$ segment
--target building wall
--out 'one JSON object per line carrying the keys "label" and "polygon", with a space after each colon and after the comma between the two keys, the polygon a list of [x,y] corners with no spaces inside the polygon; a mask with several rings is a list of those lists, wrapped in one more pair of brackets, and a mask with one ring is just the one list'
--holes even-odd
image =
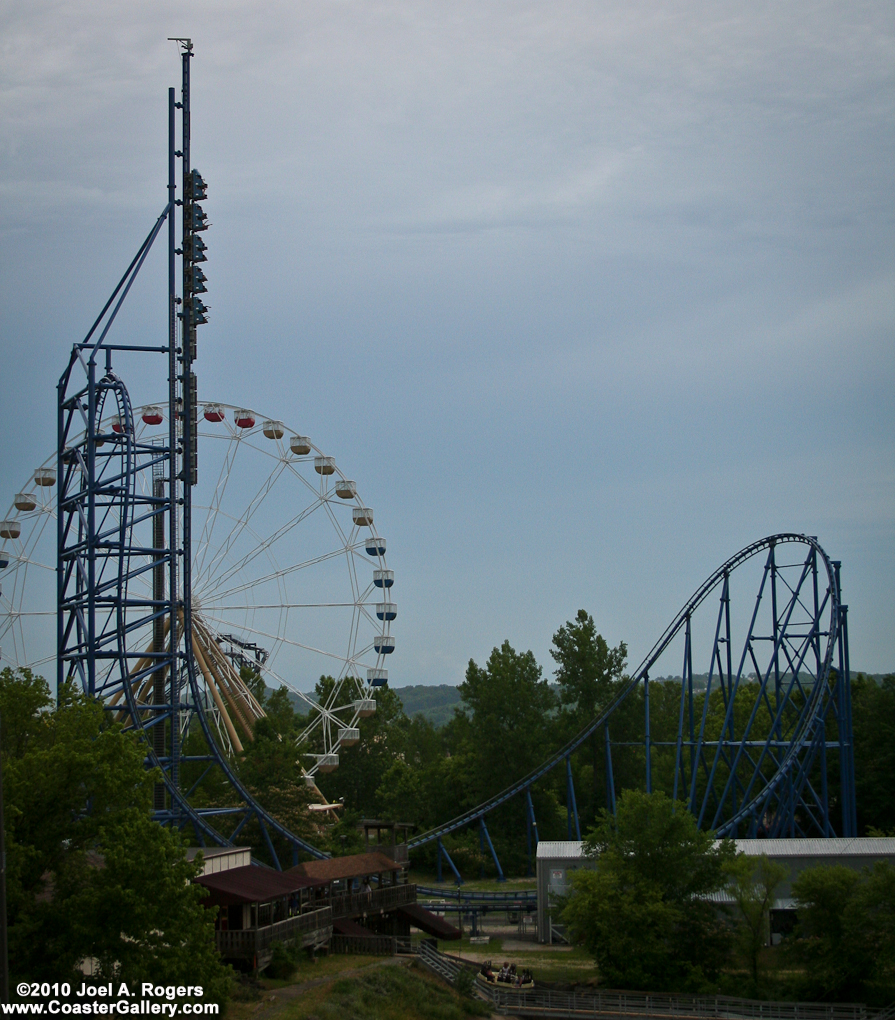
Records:
{"label": "building wall", "polygon": [[562,841],[548,842],[544,841],[538,845],[536,866],[537,882],[537,921],[538,941],[542,943],[551,943],[553,939],[551,932],[553,926],[561,923],[555,908],[556,897],[568,895],[571,890],[570,874],[579,868],[591,868],[595,866],[595,860],[584,856],[582,851],[583,843],[575,841]]}
{"label": "building wall", "polygon": [[[739,838],[736,842],[738,852],[757,857],[763,854],[788,868],[788,877],[777,889],[774,909],[792,909],[792,882],[803,870],[820,865],[841,865],[859,871],[871,866],[877,861],[887,861],[895,865],[895,837],[863,837],[854,839],[838,838],[748,840]],[[537,847],[538,941],[544,943],[552,942],[551,927],[561,923],[555,909],[555,897],[567,895],[571,890],[570,875],[576,868],[594,868],[597,861],[582,854],[583,843],[572,841],[543,841]]]}
{"label": "building wall", "polygon": [[203,858],[201,875],[208,875],[250,865],[251,861],[251,848],[191,848],[187,849],[187,859],[192,860],[202,852]]}

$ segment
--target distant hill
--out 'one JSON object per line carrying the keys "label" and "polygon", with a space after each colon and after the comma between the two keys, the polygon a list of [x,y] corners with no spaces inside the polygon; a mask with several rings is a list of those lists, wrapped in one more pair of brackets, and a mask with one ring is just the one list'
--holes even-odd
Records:
{"label": "distant hill", "polygon": [[393,689],[400,699],[406,714],[411,717],[421,714],[439,728],[452,718],[454,707],[460,705],[461,699],[457,686],[443,685],[414,685]]}
{"label": "distant hill", "polygon": [[[392,689],[399,698],[406,714],[411,717],[420,713],[438,727],[444,725],[452,718],[454,706],[459,705],[461,699],[457,687],[445,684],[432,686],[414,685]],[[295,710],[304,714],[307,710],[307,704],[300,699],[297,694],[289,691],[288,696]],[[313,691],[306,695],[314,700]]]}
{"label": "distant hill", "polygon": [[[391,688],[400,699],[405,712],[410,718],[420,713],[437,727],[445,725],[453,716],[455,707],[460,706],[461,698],[457,687],[445,684],[439,685],[413,685]],[[289,691],[289,698],[296,710],[304,714],[308,706],[295,694]],[[708,674],[694,674],[693,681],[695,690],[705,690]],[[654,682],[663,682],[680,683],[680,676],[654,677]],[[878,683],[888,674],[864,674]],[[558,694],[558,684],[550,683],[551,688]],[[857,676],[857,672],[852,670],[852,677]],[[754,682],[755,677],[747,678]],[[313,699],[314,694],[307,695]]]}

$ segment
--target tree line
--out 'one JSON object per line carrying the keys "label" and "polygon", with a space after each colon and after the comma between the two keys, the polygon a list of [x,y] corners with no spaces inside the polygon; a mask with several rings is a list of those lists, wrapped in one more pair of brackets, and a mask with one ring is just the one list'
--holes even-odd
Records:
{"label": "tree line", "polygon": [[[154,775],[144,769],[144,748],[93,701],[68,686],[54,700],[45,681],[25,670],[0,673],[0,753],[6,798],[10,948],[25,977],[57,979],[89,956],[103,972],[117,962],[123,973],[148,973],[149,960],[173,979],[205,983],[211,998],[224,999],[229,981],[213,950],[210,920],[189,880],[197,868],[184,859],[182,837],[149,821]],[[376,713],[360,721],[361,743],[341,750],[339,769],[318,779],[327,801],[345,803],[340,823],[326,826],[308,808],[310,792],[302,778],[294,740],[311,719],[296,712],[285,688],[267,692],[257,674],[245,677],[265,703],[266,717],[257,722],[255,738],[231,764],[258,800],[289,829],[335,855],[361,850],[358,818],[368,816],[411,822],[421,831],[457,816],[529,773],[616,698],[626,681],[626,645],[610,646],[583,609],[554,634],[552,684],[530,651],[517,651],[505,640],[480,664],[470,660],[459,691],[461,703],[447,724],[436,726],[420,715],[409,718],[394,690],[375,688]],[[852,683],[859,831],[891,831],[895,810],[895,676],[878,682],[859,676]],[[642,693],[634,691],[613,716],[613,739],[620,743],[614,761],[616,790],[643,791]],[[603,825],[608,807],[603,759],[597,737],[584,745],[570,758],[582,831]],[[491,837],[506,874],[526,873],[526,816],[521,803],[506,803],[487,818]],[[531,788],[540,839],[566,838],[566,776],[559,768]],[[233,794],[219,771],[200,761],[184,763],[181,780],[198,806],[232,806]],[[477,832],[466,830],[444,839],[452,858],[467,874],[494,873],[490,855],[482,852]],[[676,734],[679,691],[675,683],[650,685],[653,735]],[[269,852],[260,832],[248,825],[240,836],[263,861]],[[199,731],[186,733],[184,752],[201,757],[205,750]],[[669,762],[659,754],[654,762],[655,784],[667,782]],[[417,854],[413,865],[431,869],[435,850],[432,844]],[[274,839],[281,864],[291,864],[291,848]],[[334,679],[321,676],[316,692],[323,701]],[[718,727],[724,713],[710,701],[710,717]],[[187,955],[172,947],[196,944]]]}

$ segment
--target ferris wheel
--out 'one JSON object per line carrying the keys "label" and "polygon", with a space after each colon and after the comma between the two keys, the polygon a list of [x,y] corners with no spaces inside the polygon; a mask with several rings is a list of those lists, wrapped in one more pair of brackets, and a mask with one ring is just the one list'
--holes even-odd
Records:
{"label": "ferris wheel", "polygon": [[[297,741],[297,761],[307,782],[338,767],[340,749],[360,740],[359,720],[376,712],[374,689],[387,683],[386,657],[396,648],[391,629],[398,607],[391,599],[395,575],[386,564],[386,540],[375,530],[373,510],[364,504],[356,484],[306,436],[288,428],[281,420],[244,407],[207,401],[198,410],[202,470],[192,498],[192,645],[202,696],[198,709],[211,721],[220,749],[229,756],[240,753],[252,738],[256,721],[265,714],[257,678],[269,688],[286,686],[306,724]],[[37,468],[0,523],[0,665],[49,673],[56,658],[56,455]],[[134,408],[133,421],[139,442],[150,444],[167,431],[165,402]],[[126,636],[132,651],[152,648],[152,633],[139,627]],[[106,688],[106,706],[121,705],[118,717],[127,723],[129,697]],[[151,599],[153,573],[148,569],[135,578]],[[114,414],[103,420],[102,432],[120,432],[122,423]],[[189,730],[190,711],[181,714],[180,729]],[[152,476],[142,476],[141,485],[153,485]]]}

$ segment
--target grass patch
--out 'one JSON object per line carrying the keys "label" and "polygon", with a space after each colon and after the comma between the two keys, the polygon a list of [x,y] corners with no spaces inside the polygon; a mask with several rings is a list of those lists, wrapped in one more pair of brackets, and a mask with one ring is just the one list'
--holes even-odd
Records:
{"label": "grass patch", "polygon": [[462,997],[439,982],[431,979],[415,966],[380,966],[361,974],[338,978],[314,988],[287,1004],[279,1016],[283,1020],[409,1020],[465,1020],[470,1016],[490,1016],[490,1007],[480,1001]]}
{"label": "grass patch", "polygon": [[337,955],[319,956],[313,963],[303,953],[290,979],[286,980],[277,980],[268,978],[262,975],[260,982],[264,989],[275,990],[341,974],[347,970],[362,969],[375,966],[381,962],[381,958],[369,955]]}
{"label": "grass patch", "polygon": [[465,931],[463,937],[459,940],[438,940],[437,947],[439,952],[453,955],[466,956],[471,953],[476,955],[492,953],[497,954],[502,953],[503,937],[498,935],[492,935],[488,943],[471,943],[469,933]]}
{"label": "grass patch", "polygon": [[[467,880],[459,887],[461,891],[472,892],[492,891],[510,894],[515,892],[529,890],[533,891],[537,889],[536,878],[511,878],[499,883],[495,878]],[[432,888],[443,889],[454,893],[458,888],[452,873],[448,872],[448,877],[439,885],[436,880],[436,874],[416,871],[411,871],[408,880],[413,883]]]}
{"label": "grass patch", "polygon": [[581,946],[560,952],[542,948],[523,951],[502,948],[499,938],[487,945],[465,946],[461,943],[441,943],[439,949],[444,953],[469,959],[468,951],[475,953],[476,957],[490,956],[494,965],[499,966],[505,961],[514,962],[518,968],[525,967],[532,971],[536,983],[541,982],[572,984],[597,983],[598,970],[592,957]]}

